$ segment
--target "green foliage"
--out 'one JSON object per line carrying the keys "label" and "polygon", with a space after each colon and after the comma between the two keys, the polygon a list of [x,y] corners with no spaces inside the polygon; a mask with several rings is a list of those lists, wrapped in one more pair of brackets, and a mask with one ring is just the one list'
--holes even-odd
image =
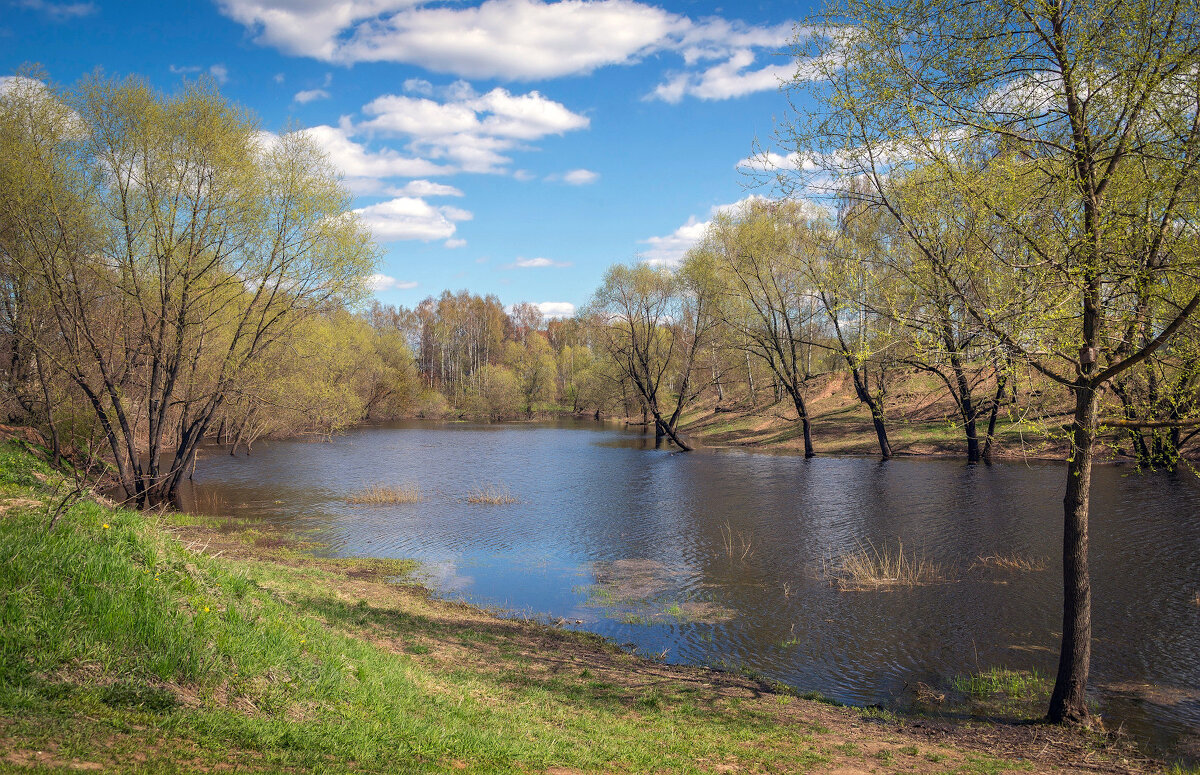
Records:
{"label": "green foliage", "polygon": [[469,414],[492,420],[499,420],[515,417],[522,409],[522,393],[521,386],[512,370],[504,366],[487,364],[483,366],[474,374],[475,386],[469,390],[463,406]]}
{"label": "green foliage", "polygon": [[[45,393],[69,391],[69,406],[88,405],[112,456],[117,481],[140,506],[169,499],[223,402],[237,393],[238,383],[255,379],[293,331],[313,315],[359,302],[377,255],[369,234],[349,209],[351,201],[335,170],[309,135],[295,130],[277,136],[259,132],[255,117],[221,97],[211,82],[190,83],[171,96],[158,93],[141,79],[111,80],[97,74],[64,91],[46,85],[36,73],[14,79],[0,97],[0,274],[18,363],[33,363]],[[45,424],[55,427],[52,396],[43,406]],[[317,395],[315,400],[327,407],[335,395]]]}
{"label": "green foliage", "polygon": [[967,676],[956,676],[952,682],[954,688],[968,697],[976,699],[990,699],[997,695],[1013,699],[1023,699],[1031,696],[1045,694],[1047,689],[1047,679],[1036,671],[1018,671],[1000,667],[993,667],[984,672]]}

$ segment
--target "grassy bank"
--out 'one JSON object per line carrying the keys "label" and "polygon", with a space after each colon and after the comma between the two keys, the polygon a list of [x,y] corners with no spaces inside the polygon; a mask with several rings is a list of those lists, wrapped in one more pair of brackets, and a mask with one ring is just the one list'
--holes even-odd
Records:
{"label": "grassy bank", "polygon": [[1092,739],[1054,728],[903,719],[803,699],[744,677],[658,664],[628,654],[592,636],[498,618],[469,606],[436,601],[412,581],[413,565],[402,561],[321,559],[254,527],[169,515],[149,515],[80,501],[48,532],[48,512],[62,479],[14,441],[0,445],[0,771],[102,770],[116,772],[268,771],[317,772],[950,772],[1057,771],[1088,758],[1087,770],[1145,772],[1148,766],[1096,748]]}

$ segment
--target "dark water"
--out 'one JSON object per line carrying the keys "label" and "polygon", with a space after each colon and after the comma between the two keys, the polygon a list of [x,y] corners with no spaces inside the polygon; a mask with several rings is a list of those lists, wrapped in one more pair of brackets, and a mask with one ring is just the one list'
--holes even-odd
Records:
{"label": "dark water", "polygon": [[[797,687],[853,704],[905,703],[917,681],[936,687],[954,675],[1000,666],[1054,675],[1061,620],[1060,570],[1062,466],[1044,463],[967,466],[957,461],[795,457],[728,451],[681,454],[651,449],[635,434],[593,426],[408,424],[358,430],[330,443],[261,443],[250,458],[216,454],[201,460],[189,499],[201,510],[256,519],[320,540],[335,555],[415,558],[425,562],[430,584],[447,597],[559,619],[678,662],[749,668]],[[1138,476],[1128,467],[1098,467],[1092,493],[1093,695],[1109,726],[1121,725],[1158,750],[1195,751],[1200,735],[1200,486],[1191,475]],[[821,569],[833,558],[867,545],[895,547],[898,542],[947,568],[948,582],[875,591],[843,591],[829,584]],[[348,494],[374,483],[418,485],[425,499],[417,504],[359,506],[346,503]],[[979,557],[1014,554],[1045,562],[1041,572],[971,567]],[[464,501],[472,487],[502,483],[519,501],[510,505],[476,505]]]}

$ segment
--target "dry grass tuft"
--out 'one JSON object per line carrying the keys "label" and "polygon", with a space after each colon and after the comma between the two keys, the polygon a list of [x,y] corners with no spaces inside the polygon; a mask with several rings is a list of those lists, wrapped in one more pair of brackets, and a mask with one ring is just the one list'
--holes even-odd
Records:
{"label": "dry grass tuft", "polygon": [[468,503],[492,505],[502,505],[515,503],[519,500],[510,493],[506,486],[498,485],[481,485],[474,488],[469,492],[466,499]]}
{"label": "dry grass tuft", "polygon": [[823,574],[830,583],[846,591],[853,591],[886,587],[921,585],[945,580],[946,576],[941,565],[915,553],[906,554],[902,543],[898,544],[896,550],[886,546],[881,550],[871,543],[864,546],[860,544],[858,550],[824,561]]}
{"label": "dry grass tuft", "polygon": [[727,521],[720,528],[723,545],[727,555],[731,560],[735,559],[744,561],[754,553],[752,537],[749,533],[739,530],[735,531]]}
{"label": "dry grass tuft", "polygon": [[968,571],[977,568],[995,568],[1005,570],[1028,572],[1045,571],[1048,562],[1043,558],[1028,557],[1016,554],[1003,555],[997,554],[986,556],[980,556],[969,566]]}
{"label": "dry grass tuft", "polygon": [[409,484],[404,486],[381,485],[372,485],[351,495],[346,498],[348,503],[363,505],[379,505],[421,502],[422,498],[419,489],[416,485]]}

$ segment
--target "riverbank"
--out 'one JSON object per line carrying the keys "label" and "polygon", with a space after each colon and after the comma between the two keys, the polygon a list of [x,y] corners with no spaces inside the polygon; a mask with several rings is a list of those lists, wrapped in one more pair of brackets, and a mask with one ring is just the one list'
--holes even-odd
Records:
{"label": "riverbank", "polygon": [[661,664],[629,654],[593,636],[532,622],[499,618],[477,608],[431,599],[411,563],[391,560],[336,560],[313,557],[310,548],[252,526],[173,514],[146,515],[85,500],[72,507],[48,533],[48,512],[61,489],[61,477],[11,440],[0,447],[0,770],[210,771],[751,772],[1150,772],[1155,765],[1100,739],[1045,725],[917,718],[839,707],[803,698],[745,676]]}
{"label": "riverbank", "polygon": [[[769,402],[761,389],[758,402],[740,393],[727,392],[723,400],[708,390],[681,417],[681,431],[704,446],[736,447],[793,453],[804,453],[802,430],[790,398]],[[965,433],[958,410],[937,379],[927,373],[906,373],[893,377],[887,393],[885,427],[894,456],[967,457]],[[814,377],[806,400],[817,455],[879,455],[879,445],[869,411],[857,397],[848,374],[838,373]],[[1052,385],[1039,383],[1024,398],[1020,411],[1008,404],[998,413],[993,449],[994,459],[1063,460],[1067,446],[1060,424],[1070,418],[1067,397]],[[1102,460],[1120,460],[1116,434],[1097,450]],[[976,432],[982,449],[988,422],[986,414],[979,420]]]}

